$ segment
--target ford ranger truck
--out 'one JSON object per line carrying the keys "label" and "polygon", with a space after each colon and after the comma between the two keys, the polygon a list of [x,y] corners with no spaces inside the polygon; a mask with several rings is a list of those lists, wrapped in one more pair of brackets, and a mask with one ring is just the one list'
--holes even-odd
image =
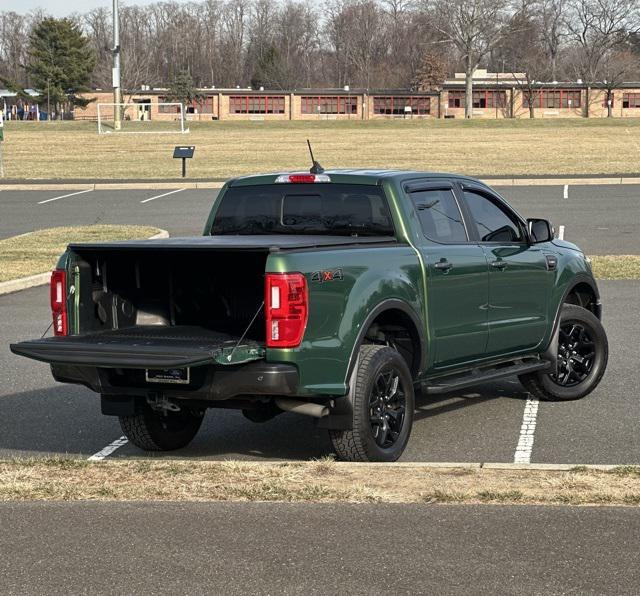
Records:
{"label": "ford ranger truck", "polygon": [[473,178],[444,174],[379,170],[337,170],[316,174],[303,172],[242,177],[227,181],[215,202],[201,237],[68,245],[51,277],[52,337],[12,344],[13,353],[49,363],[55,380],[83,385],[100,394],[102,414],[118,416],[125,436],[142,450],[171,450],[186,446],[199,430],[206,409],[236,408],[253,422],[264,422],[285,411],[313,417],[328,431],[338,458],[353,461],[394,461],[403,453],[411,432],[417,388],[427,395],[449,392],[515,375],[533,396],[547,400],[574,400],[589,394],[600,382],[607,364],[608,344],[601,322],[601,301],[588,259],[577,246],[555,238],[551,224],[543,219],[523,219],[495,191]]}

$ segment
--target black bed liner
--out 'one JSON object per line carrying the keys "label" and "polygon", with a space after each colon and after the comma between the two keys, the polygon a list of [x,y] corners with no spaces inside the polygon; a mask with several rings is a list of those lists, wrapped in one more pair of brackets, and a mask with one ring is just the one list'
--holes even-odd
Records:
{"label": "black bed liner", "polygon": [[[259,359],[263,353],[262,347],[256,342],[245,339],[239,347],[237,337],[199,327],[181,326],[172,327],[152,326],[143,327],[139,326],[90,334],[60,337],[51,337],[11,344],[11,351],[16,354],[53,364],[70,364],[114,368],[175,368],[215,363],[232,364]],[[223,361],[221,356],[233,353],[233,358]]]}

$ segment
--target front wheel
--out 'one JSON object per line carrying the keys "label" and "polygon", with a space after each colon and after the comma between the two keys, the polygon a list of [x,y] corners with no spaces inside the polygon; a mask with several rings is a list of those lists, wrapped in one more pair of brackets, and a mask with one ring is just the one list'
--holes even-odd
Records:
{"label": "front wheel", "polygon": [[560,321],[557,360],[557,372],[553,374],[540,372],[523,375],[519,377],[525,389],[538,399],[552,401],[563,401],[579,399],[591,393],[599,383],[605,371],[608,359],[608,343],[605,331],[599,319],[588,310],[576,305],[565,304],[562,308]]}
{"label": "front wheel", "polygon": [[119,419],[123,432],[129,441],[141,449],[148,451],[165,451],[178,449],[184,447],[190,443],[200,428],[205,412],[182,407],[179,411],[159,411],[153,409],[145,402],[140,413],[129,416],[120,416]]}
{"label": "front wheel", "polygon": [[330,436],[334,448],[339,459],[349,461],[396,461],[403,453],[411,432],[414,410],[414,393],[411,375],[405,360],[394,348],[377,345],[364,345],[360,349],[355,382],[355,387],[351,387],[353,407],[353,428],[349,430],[329,430]]}

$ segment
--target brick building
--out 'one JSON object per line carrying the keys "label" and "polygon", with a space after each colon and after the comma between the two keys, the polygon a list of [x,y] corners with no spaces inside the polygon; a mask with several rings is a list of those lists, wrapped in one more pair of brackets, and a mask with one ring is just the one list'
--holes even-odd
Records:
{"label": "brick building", "polygon": [[[439,91],[417,92],[405,90],[327,89],[304,89],[290,91],[204,88],[199,90],[199,99],[186,106],[187,119],[194,121],[227,120],[360,120],[384,119],[465,118],[465,83],[463,74],[458,73],[451,79],[446,80]],[[606,117],[608,110],[606,89],[577,82],[565,83],[538,83],[530,93],[524,83],[524,75],[501,73],[490,73],[479,69],[474,76],[473,118],[528,118],[530,114],[529,101],[533,104],[534,118],[585,117],[588,113],[589,117]],[[160,105],[169,101],[167,89],[146,89],[125,94],[127,104],[126,117],[133,120],[169,120],[176,119],[177,107]],[[640,83],[624,83],[611,92],[613,117],[640,117]],[[93,100],[86,108],[76,108],[74,115],[76,119],[97,119],[97,104],[113,102],[111,92],[95,91],[84,96]]]}

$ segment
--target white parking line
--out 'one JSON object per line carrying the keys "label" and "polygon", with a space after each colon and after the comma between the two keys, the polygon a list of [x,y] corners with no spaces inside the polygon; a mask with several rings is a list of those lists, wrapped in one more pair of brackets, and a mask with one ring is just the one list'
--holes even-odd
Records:
{"label": "white parking line", "polygon": [[101,461],[110,455],[119,448],[123,446],[128,443],[128,439],[124,436],[122,436],[111,443],[98,452],[88,458],[89,461]]}
{"label": "white parking line", "polygon": [[534,442],[534,437],[537,421],[537,417],[539,401],[533,397],[529,397],[526,402],[522,422],[518,444],[514,456],[514,463],[530,463],[532,450]]}
{"label": "white parking line", "polygon": [[52,198],[42,201],[38,202],[38,204],[43,204],[69,197],[93,191],[95,189],[87,189],[85,190],[79,191],[72,193]]}
{"label": "white parking line", "polygon": [[167,196],[173,194],[186,190],[186,188],[182,188],[180,189],[179,189],[164,193],[141,201],[139,202],[143,203],[143,204],[153,200]]}
{"label": "white parking line", "polygon": [[563,240],[564,240],[565,227],[564,225],[560,225],[559,227],[558,234],[558,239]]}
{"label": "white parking line", "polygon": [[568,195],[569,185],[565,183],[563,193],[563,197],[564,199],[568,199]]}

